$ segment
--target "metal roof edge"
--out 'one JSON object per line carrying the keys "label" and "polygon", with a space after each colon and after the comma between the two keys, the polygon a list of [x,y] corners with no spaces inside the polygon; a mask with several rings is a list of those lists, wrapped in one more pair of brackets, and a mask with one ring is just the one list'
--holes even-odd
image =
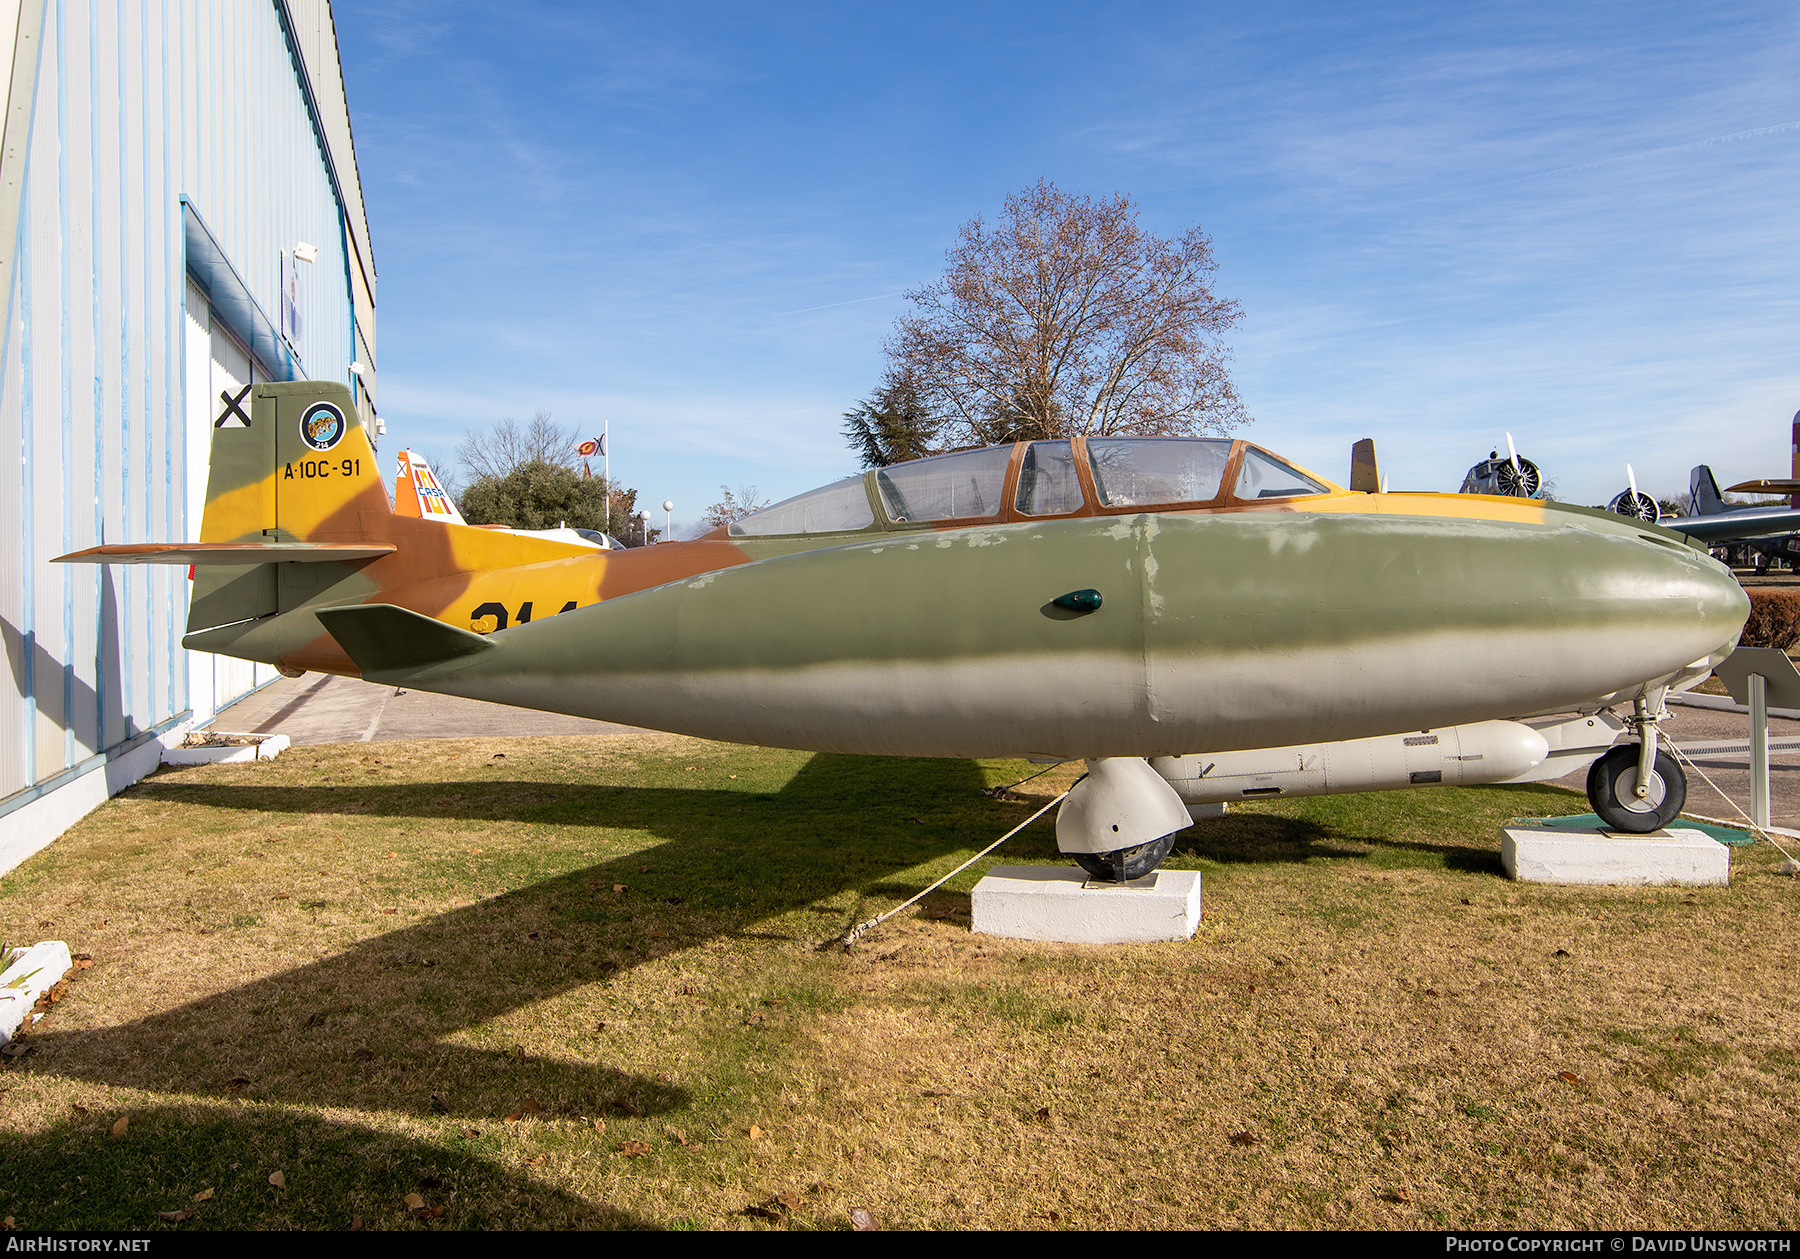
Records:
{"label": "metal roof edge", "polygon": [[[271,0],[277,13],[320,149],[341,211],[347,220],[351,217],[351,204],[345,193],[314,86],[311,69],[308,65],[288,0]],[[355,160],[353,135],[350,130],[347,95],[344,104],[346,133],[351,135],[350,171],[356,180],[355,210],[361,221],[361,233],[351,230],[359,245],[367,243],[369,268],[373,272],[375,268],[364,203],[361,194],[360,177]],[[333,48],[337,48],[335,18],[327,1],[326,12],[331,24]],[[342,84],[341,58],[338,67],[338,80]]]}

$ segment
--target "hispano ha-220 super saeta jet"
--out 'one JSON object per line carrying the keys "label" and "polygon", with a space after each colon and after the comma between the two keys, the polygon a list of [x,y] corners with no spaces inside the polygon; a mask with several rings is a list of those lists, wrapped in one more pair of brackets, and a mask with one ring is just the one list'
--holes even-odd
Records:
{"label": "hispano ha-220 super saeta jet", "polygon": [[1656,738],[1667,690],[1694,685],[1735,645],[1749,606],[1731,573],[1676,531],[1601,511],[1509,496],[1381,492],[1372,475],[1349,491],[1242,440],[1115,437],[1026,442],[944,455],[866,472],[774,505],[698,540],[618,551],[473,527],[431,513],[395,514],[348,391],[332,383],[257,384],[248,421],[215,428],[201,542],[97,546],[62,561],[196,565],[185,646],[271,664],[749,744],[843,753],[1087,760],[1088,770],[1057,816],[1058,846],[1098,878],[1135,879],[1160,864],[1193,807],[1247,798],[1556,778],[1590,761],[1588,796],[1610,826],[1642,833],[1670,821],[1684,802],[1684,775]]}

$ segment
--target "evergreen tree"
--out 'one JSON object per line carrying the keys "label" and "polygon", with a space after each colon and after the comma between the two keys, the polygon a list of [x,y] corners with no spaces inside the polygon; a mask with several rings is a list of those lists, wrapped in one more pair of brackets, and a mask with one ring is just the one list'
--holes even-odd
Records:
{"label": "evergreen tree", "polygon": [[936,442],[942,424],[925,405],[909,379],[901,378],[890,382],[845,414],[844,434],[865,467],[882,467],[939,453]]}
{"label": "evergreen tree", "polygon": [[[612,490],[603,477],[585,477],[570,467],[539,458],[518,464],[502,475],[490,474],[478,477],[464,491],[458,505],[470,524],[498,524],[520,529],[586,528],[605,532],[623,540],[635,530],[641,534],[641,527],[631,522],[637,493],[633,490]],[[648,535],[653,539],[658,531],[651,528]]]}

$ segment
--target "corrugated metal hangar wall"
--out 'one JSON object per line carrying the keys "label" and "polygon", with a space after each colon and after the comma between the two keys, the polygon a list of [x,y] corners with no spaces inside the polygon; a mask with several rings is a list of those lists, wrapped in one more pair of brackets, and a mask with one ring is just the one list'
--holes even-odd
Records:
{"label": "corrugated metal hangar wall", "polygon": [[212,425],[228,397],[253,380],[331,379],[349,382],[370,419],[375,405],[374,269],[328,0],[0,0],[0,62],[6,107],[0,166],[0,280],[8,309],[0,346],[0,439],[20,456],[0,478],[0,628],[9,675],[0,685],[0,872],[12,867],[112,792],[155,768],[163,744],[273,675],[267,669],[181,649],[188,583],[181,568],[51,565],[51,557],[101,543],[197,539]]}

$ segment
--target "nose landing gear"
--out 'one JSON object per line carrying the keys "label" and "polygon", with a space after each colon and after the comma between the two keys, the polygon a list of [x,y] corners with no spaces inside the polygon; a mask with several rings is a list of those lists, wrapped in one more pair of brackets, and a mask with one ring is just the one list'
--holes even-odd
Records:
{"label": "nose landing gear", "polygon": [[1669,715],[1663,704],[1664,691],[1637,697],[1631,722],[1637,728],[1641,742],[1612,748],[1591,765],[1586,785],[1588,798],[1597,815],[1613,830],[1641,834],[1655,832],[1675,820],[1685,806],[1686,776],[1677,759],[1658,747],[1658,723]]}
{"label": "nose landing gear", "polygon": [[1597,814],[1613,830],[1640,834],[1654,832],[1674,821],[1685,805],[1686,775],[1673,755],[1658,750],[1642,796],[1638,795],[1640,745],[1629,744],[1615,747],[1593,763],[1587,779],[1587,795]]}

